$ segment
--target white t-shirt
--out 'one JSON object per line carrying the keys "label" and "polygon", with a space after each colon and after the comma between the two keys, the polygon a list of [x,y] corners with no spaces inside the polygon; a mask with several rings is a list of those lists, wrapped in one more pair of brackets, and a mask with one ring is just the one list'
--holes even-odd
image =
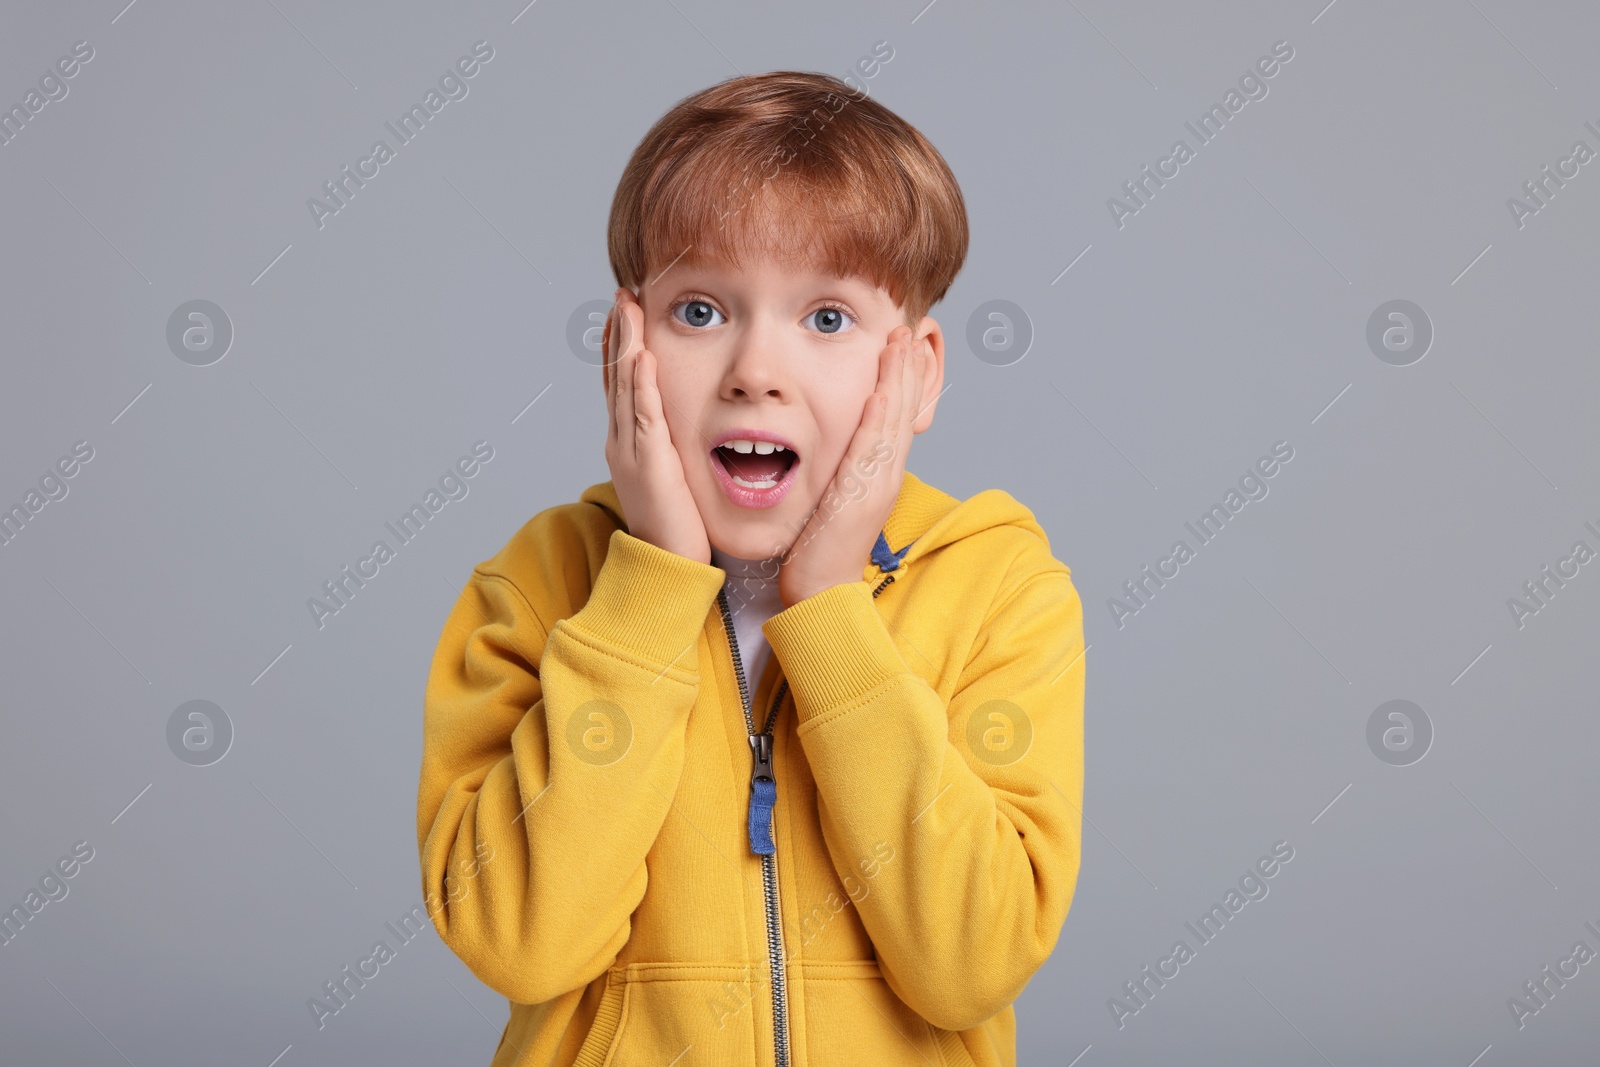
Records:
{"label": "white t-shirt", "polygon": [[741,665],[752,696],[770,655],[770,647],[761,628],[766,619],[783,609],[776,572],[777,560],[747,560],[726,555],[713,547],[711,563],[727,572],[725,587],[729,609],[732,616]]}

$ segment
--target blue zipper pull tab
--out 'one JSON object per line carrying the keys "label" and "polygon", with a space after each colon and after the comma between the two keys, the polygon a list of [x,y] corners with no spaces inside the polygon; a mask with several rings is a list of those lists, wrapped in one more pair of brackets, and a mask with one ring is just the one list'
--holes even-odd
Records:
{"label": "blue zipper pull tab", "polygon": [[748,836],[752,853],[760,855],[775,855],[775,844],[771,832],[771,819],[776,797],[776,786],[772,765],[772,735],[767,733],[749,735],[748,740],[752,748],[753,762],[750,803],[748,817]]}

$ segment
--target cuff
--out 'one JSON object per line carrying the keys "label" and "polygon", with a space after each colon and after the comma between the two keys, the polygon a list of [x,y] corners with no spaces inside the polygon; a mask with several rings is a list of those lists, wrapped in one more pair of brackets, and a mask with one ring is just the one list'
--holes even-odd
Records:
{"label": "cuff", "polygon": [[771,616],[761,627],[794,692],[800,724],[826,711],[849,704],[891,678],[909,671],[864,582],[845,582],[819,592]]}
{"label": "cuff", "polygon": [[619,528],[610,535],[607,557],[599,570],[586,605],[573,615],[569,622],[604,642],[620,646],[653,663],[676,666],[692,673],[698,670],[698,635],[727,577],[723,569],[678,555],[634,536]]}

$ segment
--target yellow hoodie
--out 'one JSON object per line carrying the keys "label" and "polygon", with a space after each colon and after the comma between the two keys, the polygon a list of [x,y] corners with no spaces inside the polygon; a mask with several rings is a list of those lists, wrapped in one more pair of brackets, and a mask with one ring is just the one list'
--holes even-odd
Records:
{"label": "yellow hoodie", "polygon": [[443,628],[426,688],[417,822],[423,892],[440,937],[482,981],[511,1000],[511,1014],[491,1067],[679,1067],[1015,1066],[1015,999],[1054,949],[1074,893],[1080,859],[1084,651],[1080,597],[1030,511],[998,488],[959,501],[907,472],[863,581],[838,585],[772,615],[762,626],[773,653],[752,689],[738,662],[725,572],[630,536],[611,481],[533,516],[494,557],[476,567]]}

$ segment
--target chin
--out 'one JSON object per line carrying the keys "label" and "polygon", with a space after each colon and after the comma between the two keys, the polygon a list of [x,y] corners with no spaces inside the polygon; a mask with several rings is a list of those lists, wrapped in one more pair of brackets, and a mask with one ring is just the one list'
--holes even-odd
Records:
{"label": "chin", "polygon": [[748,560],[760,560],[781,555],[788,550],[794,540],[794,533],[771,519],[749,517],[740,522],[724,523],[713,529],[708,529],[708,539],[712,547],[725,555]]}
{"label": "chin", "polygon": [[[800,502],[795,492],[775,507],[763,509],[744,508],[732,503],[717,484],[701,485],[691,485],[691,491],[706,527],[708,541],[714,550],[739,559],[762,560],[785,554],[793,545],[811,510],[797,511]],[[796,485],[794,489],[803,490],[807,487]],[[804,516],[798,520],[789,516]]]}

